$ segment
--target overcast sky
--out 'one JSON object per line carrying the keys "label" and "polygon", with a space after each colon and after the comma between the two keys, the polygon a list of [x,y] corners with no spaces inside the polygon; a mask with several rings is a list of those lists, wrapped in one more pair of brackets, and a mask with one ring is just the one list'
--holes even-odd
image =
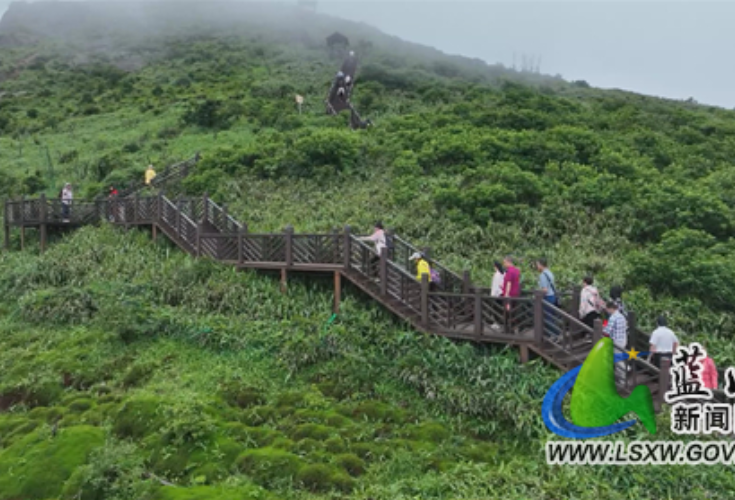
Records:
{"label": "overcast sky", "polygon": [[681,99],[693,97],[700,102],[735,108],[735,69],[732,52],[735,47],[735,2],[620,2],[587,0],[575,2],[546,1],[482,2],[393,2],[335,0],[318,4],[322,12],[367,22],[387,32],[409,40],[434,46],[444,51],[512,65],[514,51],[519,61],[522,53],[542,56],[541,70],[545,73],[560,74],[568,80],[584,79],[594,86],[625,89],[642,93]]}
{"label": "overcast sky", "polygon": [[[479,58],[492,63],[498,62],[511,66],[515,52],[520,65],[521,54],[541,56],[541,72],[560,75],[569,80],[584,79],[594,86],[631,90],[642,93],[681,99],[692,97],[700,102],[735,108],[735,67],[730,53],[735,46],[735,0],[723,2],[702,2],[653,1],[641,2],[586,0],[574,2],[547,0],[502,2],[487,0],[481,2],[406,0],[401,1],[359,0],[319,1],[319,12],[368,23],[401,38],[435,47],[446,52]],[[10,1],[0,0],[0,13]]]}

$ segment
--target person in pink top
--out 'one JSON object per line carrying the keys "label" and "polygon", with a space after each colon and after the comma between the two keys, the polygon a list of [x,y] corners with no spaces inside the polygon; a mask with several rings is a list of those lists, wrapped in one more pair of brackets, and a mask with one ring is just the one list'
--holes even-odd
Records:
{"label": "person in pink top", "polygon": [[[514,266],[513,259],[511,256],[506,256],[503,263],[506,271],[504,275],[502,297],[508,298],[519,297],[520,295],[520,270]],[[512,329],[513,319],[512,321],[513,301],[507,300],[505,305],[506,317],[506,324],[508,329]]]}
{"label": "person in pink top", "polygon": [[520,270],[513,265],[513,259],[510,255],[504,258],[504,266],[506,270],[503,281],[503,297],[520,297]]}
{"label": "person in pink top", "polygon": [[374,226],[374,232],[369,236],[358,238],[361,241],[372,241],[374,244],[374,249],[375,253],[371,256],[367,271],[368,275],[376,279],[378,278],[380,257],[383,248],[387,248],[386,238],[385,234],[384,227],[381,221],[377,221]]}
{"label": "person in pink top", "polygon": [[711,389],[718,389],[718,375],[715,364],[711,358],[708,356],[702,360],[702,364],[703,368],[702,375],[703,382],[705,387]]}

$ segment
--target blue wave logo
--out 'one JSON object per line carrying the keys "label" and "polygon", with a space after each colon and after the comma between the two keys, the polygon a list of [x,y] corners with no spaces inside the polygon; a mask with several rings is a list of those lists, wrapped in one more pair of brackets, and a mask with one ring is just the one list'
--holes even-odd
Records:
{"label": "blue wave logo", "polygon": [[[617,422],[628,413],[634,412],[652,435],[656,433],[656,426],[652,395],[649,388],[644,385],[637,386],[626,399],[619,395],[615,384],[614,363],[636,358],[639,355],[648,355],[632,350],[627,353],[614,354],[614,348],[611,339],[603,338],[593,348],[582,366],[578,367],[563,375],[549,390],[545,396],[542,407],[542,415],[545,424],[550,431],[562,437],[577,439],[586,439],[610,435],[631,427],[636,423],[635,419],[622,422]],[[570,406],[571,422],[564,417],[563,403],[566,396],[571,390],[572,396]]]}

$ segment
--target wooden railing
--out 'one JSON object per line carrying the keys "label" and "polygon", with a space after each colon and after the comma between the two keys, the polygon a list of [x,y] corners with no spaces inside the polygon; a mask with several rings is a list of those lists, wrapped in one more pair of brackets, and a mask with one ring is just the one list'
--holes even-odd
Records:
{"label": "wooden railing", "polygon": [[[11,226],[37,226],[73,224],[94,224],[106,221],[119,225],[151,225],[159,228],[184,250],[196,256],[206,257],[246,267],[338,271],[359,284],[376,298],[424,331],[456,338],[507,343],[531,347],[564,369],[570,369],[584,362],[589,350],[603,334],[600,320],[591,328],[580,321],[574,313],[576,290],[568,299],[570,313],[545,301],[542,292],[510,299],[491,297],[488,288],[470,285],[467,274],[460,276],[434,260],[432,264],[442,272],[443,289],[432,291],[425,276],[422,282],[416,280],[408,260],[411,253],[421,250],[394,235],[394,248],[377,256],[372,246],[353,235],[350,228],[328,234],[295,234],[291,226],[276,234],[254,234],[207,197],[170,199],[160,192],[157,196],[142,197],[138,195],[85,202],[76,201],[66,210],[60,200],[37,199],[5,201],[5,231]],[[642,380],[656,388],[659,381],[659,369],[644,360],[630,360],[623,363],[627,368],[616,372],[619,387],[627,390]],[[647,350],[649,337],[636,328],[634,314],[631,318],[630,345],[640,351]]]}
{"label": "wooden railing", "polygon": [[[149,187],[158,190],[172,186],[179,181],[187,176],[196,165],[200,158],[200,154],[196,153],[194,157],[176,164],[167,166],[161,171],[157,172],[156,178],[155,176],[150,185],[147,185],[144,180],[133,181],[123,188],[118,190],[118,197],[128,197]],[[101,195],[100,199],[104,197],[106,195]]]}
{"label": "wooden railing", "polygon": [[432,258],[430,250],[426,248],[418,248],[407,241],[394,234],[391,234],[394,244],[393,255],[390,257],[399,265],[410,272],[411,266],[409,258],[413,253],[418,252],[422,253],[429,252],[428,256],[431,262],[432,268],[438,271],[441,277],[443,291],[455,293],[467,292],[470,284],[468,271],[461,276],[454,272],[438,261]]}

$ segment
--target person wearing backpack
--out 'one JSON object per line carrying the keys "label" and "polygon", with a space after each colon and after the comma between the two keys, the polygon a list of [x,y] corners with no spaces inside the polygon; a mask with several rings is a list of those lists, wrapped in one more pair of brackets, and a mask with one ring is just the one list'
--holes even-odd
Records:
{"label": "person wearing backpack", "polygon": [[583,280],[583,286],[580,297],[579,317],[582,322],[591,328],[594,328],[594,321],[600,318],[605,306],[604,302],[601,298],[597,289],[593,285],[594,279],[590,276],[586,276]]}
{"label": "person wearing backpack", "polygon": [[544,299],[548,302],[554,305],[558,305],[558,296],[556,292],[553,273],[549,269],[546,259],[538,259],[536,262],[537,269],[540,273],[539,282],[539,289],[545,293]]}
{"label": "person wearing backpack", "polygon": [[416,280],[422,283],[423,275],[427,275],[429,282],[429,291],[436,291],[437,284],[434,280],[438,273],[432,271],[428,259],[424,254],[415,251],[408,259],[412,261],[416,261],[417,271]]}
{"label": "person wearing backpack", "polygon": [[[549,269],[546,259],[537,259],[536,266],[540,274],[539,279],[539,288],[544,294],[544,300],[550,304],[558,307],[559,303],[558,295],[555,286],[553,273]],[[556,316],[550,308],[545,307],[545,322],[549,331],[555,336],[559,335],[558,327],[556,324]]]}
{"label": "person wearing backpack", "polygon": [[441,285],[442,281],[441,275],[438,270],[434,268],[429,261],[430,269],[430,291],[436,291],[441,289]]}

